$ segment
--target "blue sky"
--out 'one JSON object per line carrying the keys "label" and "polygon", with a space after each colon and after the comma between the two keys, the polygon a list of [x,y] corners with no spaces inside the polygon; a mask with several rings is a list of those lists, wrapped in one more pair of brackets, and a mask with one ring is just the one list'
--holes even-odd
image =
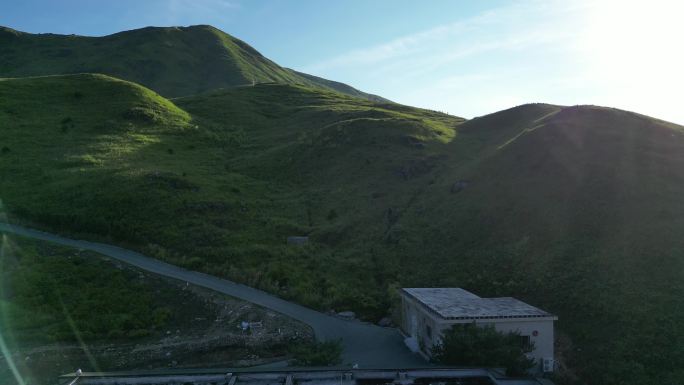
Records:
{"label": "blue sky", "polygon": [[681,46],[684,39],[684,24],[678,20],[684,8],[678,1],[538,1],[430,1],[376,0],[372,1],[254,0],[121,0],[114,1],[79,0],[5,0],[0,7],[0,24],[24,31],[38,33],[47,32],[98,36],[151,25],[155,26],[210,24],[244,40],[281,65],[346,83],[402,103],[439,110],[470,118],[528,102],[543,102],[561,104],[598,104],[631,110],[683,124],[684,54]]}

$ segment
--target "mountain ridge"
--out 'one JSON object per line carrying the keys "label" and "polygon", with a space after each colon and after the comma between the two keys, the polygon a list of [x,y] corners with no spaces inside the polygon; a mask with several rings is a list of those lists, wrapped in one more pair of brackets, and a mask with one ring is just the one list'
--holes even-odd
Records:
{"label": "mountain ridge", "polygon": [[180,97],[216,89],[263,82],[281,82],[331,90],[370,100],[388,101],[378,96],[365,93],[345,84],[305,74],[279,66],[248,44],[210,25],[195,25],[186,27],[147,27],[119,32],[99,37],[45,33],[35,34],[18,31],[8,27],[0,27],[0,42],[4,43],[0,51],[0,77],[18,77],[78,73],[101,73],[136,82],[154,90],[167,97]]}

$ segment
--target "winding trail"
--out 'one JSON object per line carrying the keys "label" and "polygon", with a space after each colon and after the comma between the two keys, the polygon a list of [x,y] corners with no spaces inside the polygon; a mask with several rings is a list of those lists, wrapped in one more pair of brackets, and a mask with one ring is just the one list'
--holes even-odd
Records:
{"label": "winding trail", "polygon": [[355,321],[346,321],[282,299],[257,289],[203,273],[187,270],[143,255],[133,251],[110,245],[82,240],[74,240],[57,235],[0,222],[0,233],[12,234],[96,252],[156,274],[184,281],[244,300],[278,312],[305,323],[313,329],[318,340],[332,340],[341,339],[344,347],[342,358],[344,364],[358,364],[360,368],[420,367],[428,365],[420,356],[409,351],[403,342],[403,338],[398,330]]}

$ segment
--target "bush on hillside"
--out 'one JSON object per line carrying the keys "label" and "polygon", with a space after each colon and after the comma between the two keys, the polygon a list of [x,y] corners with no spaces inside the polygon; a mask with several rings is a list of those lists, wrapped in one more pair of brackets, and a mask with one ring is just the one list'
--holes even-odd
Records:
{"label": "bush on hillside", "polygon": [[90,253],[79,255],[68,249],[25,243],[25,247],[5,256],[6,262],[0,274],[0,304],[10,303],[13,311],[4,313],[3,332],[11,331],[14,339],[22,342],[33,341],[65,342],[132,339],[142,338],[163,327],[171,315],[171,310],[164,306],[158,306],[153,300],[153,296],[132,271],[113,268],[109,263],[98,259]]}
{"label": "bush on hillside", "polygon": [[445,332],[442,343],[434,347],[432,351],[434,361],[440,364],[470,366],[495,367],[505,367],[508,376],[518,376],[525,375],[534,365],[534,360],[527,358],[526,354],[534,349],[534,344],[523,345],[521,336],[519,332],[500,333],[492,325],[478,326],[473,322],[472,324],[457,324]]}

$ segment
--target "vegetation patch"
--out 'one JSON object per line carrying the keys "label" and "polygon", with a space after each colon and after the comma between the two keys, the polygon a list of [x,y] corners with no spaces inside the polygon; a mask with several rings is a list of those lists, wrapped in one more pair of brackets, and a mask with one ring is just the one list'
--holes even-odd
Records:
{"label": "vegetation patch", "polygon": [[340,364],[341,360],[342,346],[341,341],[324,341],[320,342],[299,343],[291,345],[290,352],[292,359],[289,365],[300,367],[310,367],[333,366]]}
{"label": "vegetation patch", "polygon": [[24,241],[16,244],[7,238],[2,246],[2,267],[0,279],[2,283],[2,302],[3,336],[10,336],[15,345],[40,342],[77,342],[103,340],[122,342],[147,336],[164,326],[170,314],[170,308],[155,305],[152,299],[152,292],[130,271],[112,268],[111,264],[100,259],[92,253],[75,253],[69,249]]}
{"label": "vegetation patch", "polygon": [[432,349],[433,361],[443,365],[449,365],[479,367],[505,367],[507,376],[526,376],[535,363],[533,359],[528,358],[525,354],[534,351],[534,344],[523,345],[521,336],[519,332],[511,332],[503,333],[496,330],[493,325],[480,326],[473,323],[471,324],[456,324],[444,332],[443,340]]}

